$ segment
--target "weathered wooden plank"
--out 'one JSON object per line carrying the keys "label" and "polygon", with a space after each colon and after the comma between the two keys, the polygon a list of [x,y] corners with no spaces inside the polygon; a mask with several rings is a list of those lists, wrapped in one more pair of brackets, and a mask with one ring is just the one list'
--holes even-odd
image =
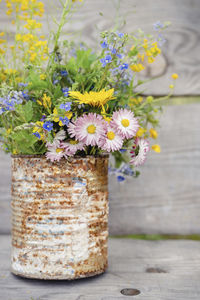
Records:
{"label": "weathered wooden plank", "polygon": [[161,119],[160,137],[158,141],[162,148],[162,152],[158,154],[152,152],[145,164],[141,169],[141,174],[139,178],[134,181],[129,180],[124,184],[118,184],[114,178],[110,178],[110,231],[115,234],[144,233],[159,233],[164,234],[169,233],[174,234],[189,234],[194,233],[199,234],[200,230],[199,222],[200,216],[200,205],[199,201],[200,193],[199,185],[200,179],[200,154],[199,150],[200,140],[199,132],[200,128],[199,120],[200,106],[195,104],[190,105],[174,106],[167,107]]}
{"label": "weathered wooden plank", "polygon": [[0,153],[0,232],[3,233],[8,233],[9,230],[10,232],[10,214],[11,212],[10,205],[11,193],[10,195],[11,183],[11,174],[10,159],[10,155],[5,155],[1,150]]}
{"label": "weathered wooden plank", "polygon": [[[152,32],[152,25],[158,20],[163,21],[169,21],[173,24],[165,33],[167,42],[163,49],[163,55],[158,59],[156,63],[148,67],[147,71],[148,75],[155,76],[162,75],[159,79],[146,85],[147,91],[151,94],[159,95],[168,93],[171,74],[175,72],[179,73],[180,77],[176,84],[175,95],[200,95],[199,70],[200,34],[198,29],[200,25],[200,0],[170,0],[166,1],[160,0],[151,1],[147,0],[120,0],[120,12],[122,16],[126,17],[127,22],[123,30],[130,33],[139,27],[148,33]],[[72,35],[67,35],[67,32],[76,32],[77,37],[81,36],[83,40],[87,42],[92,46],[96,46],[98,32],[104,30],[108,29],[114,25],[115,8],[117,1],[97,0],[84,0],[83,6],[74,16],[71,23],[65,27],[63,38],[70,39]],[[54,16],[59,18],[59,0],[51,1],[45,0],[46,8],[46,18],[50,23]],[[12,25],[8,24],[8,18],[3,12],[4,1],[0,5],[0,31],[4,29],[12,34],[14,29]],[[44,32],[49,32],[49,27],[44,22]],[[103,12],[103,17],[98,13]]]}
{"label": "weathered wooden plank", "polygon": [[103,300],[126,299],[120,292],[123,288],[130,288],[137,289],[141,292],[136,298],[143,300],[156,300],[160,299],[171,300],[199,300],[200,296],[199,275],[200,277],[200,242],[188,241],[149,241],[118,239],[111,239],[109,242],[109,267],[106,273],[103,275],[88,279],[73,281],[45,281],[22,279],[11,274],[9,270],[10,260],[10,236],[0,236],[1,249],[0,252],[0,298],[3,300],[29,300],[27,299],[42,300]]}
{"label": "weathered wooden plank", "polygon": [[[160,137],[158,141],[162,148],[161,154],[151,153],[146,163],[141,169],[141,174],[139,178],[135,179],[128,179],[125,183],[119,184],[114,176],[110,177],[110,234],[156,233],[165,234],[199,234],[200,230],[200,205],[199,201],[200,193],[199,185],[200,179],[200,153],[199,149],[200,141],[200,125],[199,121],[200,109],[200,104],[190,104],[186,105],[178,105],[166,107],[161,119]],[[10,161],[9,156],[4,155],[0,151],[0,168],[1,172],[0,183],[0,233],[8,233],[10,230]]]}

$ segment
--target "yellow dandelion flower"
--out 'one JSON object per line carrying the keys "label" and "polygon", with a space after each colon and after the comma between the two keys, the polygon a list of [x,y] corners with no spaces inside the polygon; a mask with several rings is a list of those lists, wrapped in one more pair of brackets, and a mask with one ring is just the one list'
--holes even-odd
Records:
{"label": "yellow dandelion flower", "polygon": [[2,37],[6,34],[3,32],[2,32],[0,33],[0,37]]}
{"label": "yellow dandelion flower", "polygon": [[162,152],[161,151],[161,149],[159,145],[157,144],[153,145],[152,146],[151,148],[153,148],[151,149],[158,153]]}
{"label": "yellow dandelion flower", "polygon": [[169,85],[170,89],[173,89],[175,87],[173,86],[175,85],[171,84]]}
{"label": "yellow dandelion flower", "polygon": [[83,94],[77,91],[71,91],[69,92],[69,96],[70,96],[76,100],[81,104],[87,104],[93,106],[99,106],[99,107],[104,105],[109,101],[115,99],[115,97],[113,97],[114,89],[111,89],[107,91],[104,90],[106,89],[104,89],[99,92],[94,92],[92,91],[88,93],[89,92],[87,92]]}
{"label": "yellow dandelion flower", "polygon": [[149,131],[150,133],[150,137],[154,139],[157,139],[158,135],[157,131],[153,128],[152,127]]}

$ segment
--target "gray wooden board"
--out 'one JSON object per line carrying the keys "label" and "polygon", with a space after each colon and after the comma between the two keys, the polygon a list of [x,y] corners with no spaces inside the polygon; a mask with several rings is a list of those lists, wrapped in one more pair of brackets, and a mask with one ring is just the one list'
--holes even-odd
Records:
{"label": "gray wooden board", "polygon": [[0,300],[66,300],[102,300],[127,299],[119,292],[125,288],[131,288],[138,289],[141,293],[135,298],[143,300],[200,300],[200,287],[199,283],[200,273],[200,242],[179,240],[180,241],[150,241],[119,239],[111,239],[109,242],[109,266],[107,272],[103,275],[92,278],[68,282],[66,281],[44,281],[25,279],[15,276],[10,273],[10,237],[5,235],[0,237]]}
{"label": "gray wooden board", "polygon": [[110,177],[110,230],[112,234],[148,233],[173,234],[183,234],[200,233],[200,200],[200,154],[199,150],[200,140],[200,123],[199,121],[200,105],[193,105],[171,106],[166,108],[164,113],[161,118],[160,136],[158,141],[163,151],[159,154],[151,152],[145,164],[140,168],[141,174],[139,178],[133,181],[129,179],[123,184],[118,184],[114,177]]}
{"label": "gray wooden board", "polygon": [[[200,228],[200,153],[199,149],[200,141],[200,125],[199,121],[200,109],[200,104],[189,104],[185,105],[167,106],[161,118],[160,136],[157,142],[161,145],[163,151],[159,154],[151,152],[145,164],[140,168],[141,174],[137,179],[128,179],[120,185],[117,181],[115,176],[110,176],[109,184],[110,204],[110,234],[131,234],[136,233],[159,234],[200,234]],[[0,233],[10,233],[10,157],[0,152]]]}
{"label": "gray wooden board", "polygon": [[[165,35],[167,42],[163,47],[163,55],[157,59],[156,63],[148,67],[147,72],[145,70],[143,76],[147,73],[151,76],[155,76],[162,75],[159,79],[146,85],[148,93],[157,95],[164,94],[169,92],[170,77],[172,73],[176,72],[181,76],[177,82],[175,92],[176,95],[200,95],[200,85],[199,81],[200,71],[199,65],[200,61],[199,57],[200,47],[200,0],[166,0],[168,1],[158,0],[153,1],[145,0],[120,0],[121,5],[120,12],[126,18],[127,22],[123,30],[125,32],[133,32],[137,27],[141,28],[148,33],[152,33],[153,24],[160,19],[161,22],[170,21],[173,25],[166,31]],[[88,42],[90,46],[95,46],[97,43],[98,32],[113,27],[113,19],[115,14],[114,3],[117,4],[117,0],[84,0],[83,7],[72,17],[72,22],[64,28],[63,38],[70,39],[72,35],[67,35],[68,32],[76,32],[78,38],[80,35],[84,41]],[[45,0],[46,16],[45,20],[51,21],[56,16],[59,20],[60,13],[59,6],[59,0],[50,1]],[[4,12],[4,0],[0,5],[0,31],[5,30],[11,34],[10,38],[14,32],[14,26],[8,23],[8,18]],[[44,32],[49,32],[49,28],[44,21]],[[103,17],[98,13],[102,11]]]}

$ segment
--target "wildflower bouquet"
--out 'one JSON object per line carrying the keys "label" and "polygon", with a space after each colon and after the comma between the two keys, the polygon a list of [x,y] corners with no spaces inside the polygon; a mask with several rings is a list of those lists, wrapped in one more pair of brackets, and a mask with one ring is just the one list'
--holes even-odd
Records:
{"label": "wildflower bouquet", "polygon": [[[10,46],[2,37],[0,43],[0,121],[2,144],[4,150],[13,154],[45,154],[46,158],[54,162],[63,158],[69,160],[72,156],[100,155],[104,153],[111,153],[115,159],[115,166],[110,169],[114,171],[118,168],[120,173],[119,180],[124,180],[124,175],[138,175],[133,169],[143,164],[150,149],[149,138],[157,138],[156,126],[158,125],[158,114],[161,110],[160,101],[169,97],[171,93],[165,97],[155,99],[151,96],[141,97],[143,82],[138,77],[138,73],[142,71],[148,63],[152,64],[161,52],[159,45],[164,41],[161,32],[168,26],[159,22],[155,24],[156,36],[145,35],[141,30],[133,34],[122,33],[116,30],[101,32],[99,50],[95,51],[83,43],[59,39],[62,29],[70,15],[79,4],[72,0],[67,0],[63,5],[63,10],[60,21],[56,23],[57,30],[51,34],[48,41],[41,34],[42,25],[37,19],[43,16],[44,8],[43,3],[36,0],[6,0],[7,15],[15,17],[13,23],[17,25],[14,44]],[[161,151],[159,145],[153,145],[152,149],[157,152]],[[172,78],[176,79],[178,75],[174,74]],[[7,34],[0,32],[1,37]]]}

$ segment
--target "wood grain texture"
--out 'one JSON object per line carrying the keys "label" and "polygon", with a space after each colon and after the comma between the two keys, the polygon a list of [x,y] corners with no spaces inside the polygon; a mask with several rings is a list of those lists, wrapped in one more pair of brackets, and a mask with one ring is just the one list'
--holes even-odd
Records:
{"label": "wood grain texture", "polygon": [[[110,196],[110,234],[132,234],[137,233],[158,234],[199,234],[200,230],[200,189],[199,185],[200,179],[200,153],[199,149],[200,141],[200,125],[199,121],[200,109],[200,104],[189,104],[187,105],[178,105],[166,107],[161,119],[160,137],[157,142],[161,145],[163,151],[159,154],[152,152],[149,156],[145,165],[140,168],[141,174],[139,178],[135,179],[129,179],[124,183],[119,184],[114,176],[110,176],[109,182]],[[10,233],[10,161],[9,157],[0,152],[0,169],[1,173],[0,182],[0,233]]]}
{"label": "wood grain texture", "polygon": [[200,125],[199,121],[200,105],[196,104],[191,105],[173,106],[167,107],[161,119],[160,137],[157,142],[161,145],[163,151],[159,154],[151,152],[145,164],[141,168],[141,174],[139,178],[134,181],[129,180],[125,183],[120,185],[116,182],[115,178],[110,178],[110,232],[116,234],[142,233],[179,234],[189,234],[194,233],[199,234],[200,230],[199,222],[200,216],[200,189],[199,185],[200,179],[200,153],[199,149],[200,141]]}
{"label": "wood grain texture", "polygon": [[[149,66],[143,75],[147,74],[153,77],[160,75],[162,77],[146,85],[146,93],[159,95],[168,93],[171,80],[171,74],[175,72],[179,74],[180,78],[177,82],[175,90],[176,95],[200,95],[200,87],[199,78],[200,72],[199,68],[200,36],[199,30],[200,26],[200,0],[170,0],[166,1],[160,0],[151,1],[147,0],[120,0],[120,14],[125,17],[127,21],[123,29],[124,32],[130,32],[135,31],[138,27],[143,29],[146,33],[151,33],[153,25],[157,20],[163,21],[169,21],[173,24],[165,33],[167,42],[163,47],[163,53],[154,65]],[[81,37],[85,41],[91,46],[95,47],[97,44],[97,39],[100,31],[108,29],[114,26],[115,9],[117,0],[84,0],[83,6],[73,17],[71,23],[64,28],[63,38],[67,39],[71,39],[71,33],[75,32],[77,37]],[[60,9],[59,0],[51,1],[45,0],[46,14],[44,25],[44,32],[49,34],[49,28],[52,28],[52,21],[55,16],[59,19],[60,13]],[[0,31],[4,30],[10,33],[10,40],[13,36],[14,32],[14,27],[8,22],[8,18],[4,13],[4,0],[0,5]],[[103,12],[103,17],[98,13]]]}
{"label": "wood grain texture", "polygon": [[0,153],[0,232],[3,233],[8,233],[9,230],[10,232],[11,216],[11,209],[10,205],[11,201],[11,164],[10,157],[9,155],[5,155],[1,150]]}
{"label": "wood grain texture", "polygon": [[145,300],[199,300],[200,296],[199,275],[200,277],[200,242],[190,241],[149,241],[118,239],[111,239],[109,242],[109,266],[108,270],[105,274],[92,278],[73,281],[49,281],[29,280],[14,276],[10,272],[10,236],[0,236],[0,262],[1,266],[0,271],[0,299],[5,300],[73,300],[107,300],[126,299],[120,292],[123,288],[132,288],[137,289],[141,292],[136,299]]}

